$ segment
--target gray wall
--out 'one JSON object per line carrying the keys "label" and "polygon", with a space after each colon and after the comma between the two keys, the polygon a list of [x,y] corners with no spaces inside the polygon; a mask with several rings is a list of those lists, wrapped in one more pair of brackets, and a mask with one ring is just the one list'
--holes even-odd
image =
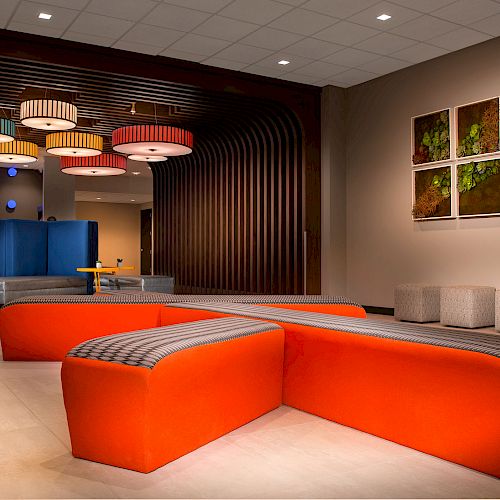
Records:
{"label": "gray wall", "polygon": [[75,176],[62,173],[60,170],[60,161],[58,157],[48,156],[44,158],[44,181],[43,185],[44,211],[44,219],[53,215],[58,220],[73,220],[76,218],[75,213]]}
{"label": "gray wall", "polygon": [[[0,169],[0,219],[12,218],[17,219],[25,219],[38,220],[38,215],[37,208],[42,205],[42,174],[35,170],[25,170],[19,169],[16,177],[9,177],[7,174],[8,168],[2,166]],[[17,202],[17,206],[14,212],[10,213],[6,211],[6,204],[9,199],[13,199]]]}
{"label": "gray wall", "polygon": [[[411,116],[500,95],[500,38],[492,40],[394,73],[348,90],[348,115],[346,205],[340,197],[331,201],[330,212],[324,213],[324,219],[336,216],[337,211],[347,210],[347,294],[366,305],[393,307],[393,286],[405,282],[426,282],[442,284],[471,284],[500,286],[500,217],[460,220],[413,222],[411,216],[412,190],[411,145]],[[335,255],[335,248],[331,245],[324,248],[325,258]],[[335,282],[335,272],[330,268],[323,268],[329,274],[323,278]]]}

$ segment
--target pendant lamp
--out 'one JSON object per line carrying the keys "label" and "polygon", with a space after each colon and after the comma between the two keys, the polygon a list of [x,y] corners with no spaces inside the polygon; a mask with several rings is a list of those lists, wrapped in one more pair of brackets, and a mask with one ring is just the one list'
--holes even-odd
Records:
{"label": "pendant lamp", "polygon": [[159,156],[163,157],[184,155],[192,152],[193,142],[193,134],[186,130],[177,127],[158,125],[134,125],[119,128],[114,130],[112,136],[113,149],[118,152],[130,155],[137,155],[147,157]]}
{"label": "pendant lamp", "polygon": [[0,118],[0,143],[5,143],[14,141],[16,132],[15,128],[15,124],[11,119]]}
{"label": "pendant lamp", "polygon": [[127,158],[116,154],[106,154],[108,153],[97,156],[85,157],[61,157],[60,162],[60,168],[62,172],[72,175],[89,176],[110,176],[119,175],[125,173],[127,169]]}
{"label": "pendant lamp", "polygon": [[45,130],[67,130],[76,127],[77,121],[77,110],[76,106],[70,103],[51,99],[38,99],[36,100],[30,100],[22,102],[20,108],[20,120],[22,124],[28,127]]}
{"label": "pendant lamp", "polygon": [[128,159],[136,161],[147,162],[156,162],[165,161],[169,158],[166,156],[153,156],[141,155],[133,154],[135,155],[130,155],[129,154]]}
{"label": "pendant lamp", "polygon": [[38,146],[31,142],[16,140],[9,142],[0,143],[0,163],[31,163],[36,161],[38,156]]}
{"label": "pendant lamp", "polygon": [[59,156],[71,156],[80,157],[101,155],[103,147],[103,137],[94,134],[78,132],[59,132],[46,135],[46,148],[48,153]]}

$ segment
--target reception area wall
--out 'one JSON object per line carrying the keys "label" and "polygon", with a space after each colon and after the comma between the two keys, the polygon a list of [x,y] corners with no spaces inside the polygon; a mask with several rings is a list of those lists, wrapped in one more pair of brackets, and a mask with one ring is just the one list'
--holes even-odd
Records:
{"label": "reception area wall", "polygon": [[[500,218],[496,217],[412,222],[411,117],[446,108],[494,97],[500,95],[500,69],[497,63],[500,44],[499,38],[405,69],[348,90],[347,179],[346,185],[347,213],[347,293],[366,305],[393,307],[393,288],[400,282],[424,282],[440,284],[467,284],[500,286]],[[331,210],[335,211],[337,203],[334,199]]]}

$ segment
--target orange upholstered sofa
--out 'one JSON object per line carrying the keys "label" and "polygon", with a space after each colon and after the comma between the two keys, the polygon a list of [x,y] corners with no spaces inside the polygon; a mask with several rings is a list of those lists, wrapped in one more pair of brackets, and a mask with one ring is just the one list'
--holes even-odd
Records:
{"label": "orange upholstered sofa", "polygon": [[364,309],[358,304],[343,297],[313,296],[230,295],[224,296],[202,295],[176,295],[156,293],[133,293],[128,294],[81,296],[44,296],[26,297],[6,304],[0,311],[0,336],[4,360],[43,361],[61,361],[71,348],[87,340],[101,336],[157,327],[161,324],[161,312],[165,304],[190,301],[203,302],[214,301],[265,304],[281,307],[360,317],[366,317]]}

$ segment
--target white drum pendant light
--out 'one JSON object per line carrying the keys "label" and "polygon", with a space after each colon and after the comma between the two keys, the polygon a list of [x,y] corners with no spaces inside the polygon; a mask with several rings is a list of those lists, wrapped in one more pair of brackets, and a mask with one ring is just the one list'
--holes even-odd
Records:
{"label": "white drum pendant light", "polygon": [[37,99],[22,102],[20,109],[20,120],[22,124],[28,127],[45,130],[68,130],[76,127],[77,121],[77,110],[76,106],[70,103],[51,99]]}

